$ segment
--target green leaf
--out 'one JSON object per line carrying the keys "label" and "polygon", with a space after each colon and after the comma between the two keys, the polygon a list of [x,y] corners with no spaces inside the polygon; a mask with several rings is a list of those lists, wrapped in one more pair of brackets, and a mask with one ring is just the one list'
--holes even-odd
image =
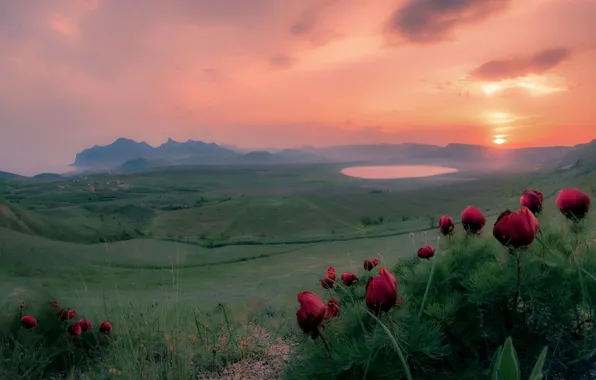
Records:
{"label": "green leaf", "polygon": [[521,377],[518,359],[515,349],[513,345],[511,337],[508,337],[506,341],[503,349],[501,362],[499,367],[498,374],[498,380],[520,380],[520,376]]}
{"label": "green leaf", "polygon": [[502,359],[503,348],[501,345],[494,354],[493,357],[491,364],[492,369],[491,374],[491,380],[500,380],[499,377],[499,371]]}
{"label": "green leaf", "polygon": [[534,367],[529,380],[542,380],[543,376],[542,369],[543,368],[546,357],[547,352],[549,348],[545,346],[542,351]]}

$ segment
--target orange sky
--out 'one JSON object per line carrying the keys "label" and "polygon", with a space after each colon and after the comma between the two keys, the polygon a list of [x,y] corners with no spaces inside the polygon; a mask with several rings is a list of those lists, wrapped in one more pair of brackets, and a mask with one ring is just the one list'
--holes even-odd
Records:
{"label": "orange sky", "polygon": [[491,144],[496,140],[510,147],[578,143],[596,138],[593,120],[596,92],[596,0],[171,0],[23,0],[0,1],[0,170],[27,172],[44,170],[73,161],[75,153],[89,146],[106,144],[121,136],[158,145],[170,137],[176,140],[194,139],[255,148],[390,142],[420,142],[442,144],[453,142]]}

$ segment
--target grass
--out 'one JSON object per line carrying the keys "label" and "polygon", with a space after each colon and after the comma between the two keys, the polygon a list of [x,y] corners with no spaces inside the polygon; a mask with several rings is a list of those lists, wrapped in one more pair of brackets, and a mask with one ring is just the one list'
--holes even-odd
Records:
{"label": "grass", "polygon": [[[334,265],[339,276],[345,271],[362,272],[362,260],[377,256],[385,266],[406,260],[416,253],[408,234],[414,230],[417,248],[426,240],[436,243],[438,217],[444,212],[458,219],[462,208],[473,203],[490,215],[486,228],[489,233],[497,212],[518,206],[519,196],[525,187],[539,187],[546,195],[545,203],[554,203],[553,196],[563,186],[580,186],[593,192],[596,178],[593,173],[537,173],[521,176],[462,173],[439,185],[437,180],[362,181],[337,175],[332,165],[255,168],[196,168],[178,172],[88,177],[77,182],[6,181],[0,207],[11,210],[0,215],[0,294],[5,294],[5,310],[13,310],[24,299],[36,313],[38,306],[56,298],[90,318],[95,325],[106,318],[115,322],[114,347],[75,371],[93,373],[95,378],[187,378],[198,369],[208,374],[225,368],[236,371],[257,371],[252,366],[263,361],[280,364],[279,357],[271,358],[270,349],[285,352],[304,340],[295,325],[296,293],[308,289],[327,299],[330,295],[317,284],[327,266]],[[362,226],[361,217],[385,217],[381,225]],[[14,366],[3,366],[1,378],[19,378]],[[139,343],[161,353],[150,360],[139,349]],[[559,223],[557,213],[546,209],[544,218]],[[90,192],[88,183],[97,184],[94,194]],[[470,182],[463,177],[473,175],[476,179]],[[265,334],[260,340],[248,337]],[[65,182],[66,190],[58,189]]]}

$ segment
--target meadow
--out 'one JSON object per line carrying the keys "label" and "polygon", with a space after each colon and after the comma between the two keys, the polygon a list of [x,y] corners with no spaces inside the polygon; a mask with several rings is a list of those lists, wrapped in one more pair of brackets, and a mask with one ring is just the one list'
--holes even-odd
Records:
{"label": "meadow", "polygon": [[[338,165],[301,165],[241,167],[192,167],[136,174],[102,174],[48,181],[25,180],[0,182],[0,286],[7,310],[23,301],[32,306],[53,299],[83,312],[95,321],[110,319],[123,336],[113,354],[89,365],[96,378],[135,378],[185,378],[190,373],[216,373],[242,359],[268,357],[270,348],[279,344],[287,349],[303,339],[295,324],[296,294],[307,289],[325,297],[327,293],[317,283],[330,264],[341,274],[345,271],[362,272],[362,260],[377,257],[386,267],[411,258],[425,242],[437,245],[439,215],[448,214],[458,220],[462,209],[473,203],[486,214],[488,231],[501,210],[519,208],[519,196],[526,187],[542,189],[546,203],[553,204],[556,193],[563,187],[580,187],[592,194],[596,191],[596,172],[575,170],[553,173],[538,172],[522,174],[462,172],[434,178],[394,180],[361,180],[340,175]],[[190,338],[176,341],[176,350],[183,351],[187,362],[183,373],[170,361],[157,360],[141,365],[138,355],[131,358],[131,347],[139,339],[163,346],[164,334],[196,337],[204,323],[211,326],[209,337],[245,339],[256,334],[254,328],[267,330],[267,343],[246,343],[248,353],[239,349],[239,341],[229,342],[224,350],[213,349],[217,342],[188,343]],[[27,378],[12,366],[3,366],[4,376]],[[542,218],[557,221],[558,211],[546,210]]]}

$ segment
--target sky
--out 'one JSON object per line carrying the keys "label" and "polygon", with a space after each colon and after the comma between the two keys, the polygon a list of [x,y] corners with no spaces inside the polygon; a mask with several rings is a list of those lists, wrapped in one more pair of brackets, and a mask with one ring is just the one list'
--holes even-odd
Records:
{"label": "sky", "polygon": [[0,170],[27,173],[51,171],[73,162],[76,153],[91,146],[108,144],[120,136],[159,145],[170,137],[178,141],[191,139],[256,149],[348,144],[417,142],[443,145],[454,142],[513,147],[578,144],[596,138],[594,119],[596,88],[596,0],[107,0],[0,0]]}

